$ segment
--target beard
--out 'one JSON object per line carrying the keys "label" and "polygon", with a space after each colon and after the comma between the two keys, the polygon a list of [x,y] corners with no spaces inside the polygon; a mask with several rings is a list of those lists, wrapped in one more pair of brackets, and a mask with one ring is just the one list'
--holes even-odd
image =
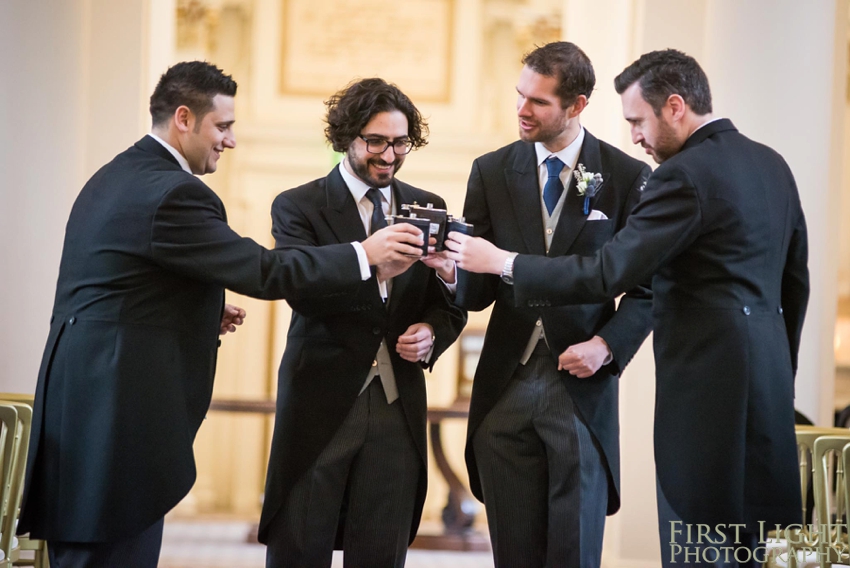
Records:
{"label": "beard", "polygon": [[678,140],[674,129],[666,120],[660,119],[658,125],[658,133],[655,142],[650,150],[653,159],[659,164],[672,157],[680,151],[683,143]]}
{"label": "beard", "polygon": [[[519,127],[519,136],[522,141],[527,142],[539,142],[545,144],[556,139],[564,133],[567,121],[566,114],[566,110],[562,110],[561,114],[555,119],[548,122],[534,121],[533,123],[536,128],[530,132],[525,131]],[[525,122],[530,122],[526,118]]]}
{"label": "beard", "polygon": [[[395,173],[400,169],[402,161],[397,156],[395,161],[391,163],[386,162],[378,156],[362,159],[362,157],[349,154],[346,158],[353,173],[366,184],[375,188],[386,187],[392,183]],[[387,172],[374,174],[369,169],[370,164],[381,167],[392,166],[391,170]]]}

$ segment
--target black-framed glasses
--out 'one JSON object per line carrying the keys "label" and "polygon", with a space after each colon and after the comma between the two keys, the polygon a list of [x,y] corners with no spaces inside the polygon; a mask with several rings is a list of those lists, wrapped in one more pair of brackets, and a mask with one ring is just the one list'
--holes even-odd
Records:
{"label": "black-framed glasses", "polygon": [[358,135],[366,144],[366,148],[369,153],[376,154],[381,154],[385,152],[387,148],[391,146],[395,155],[403,155],[407,154],[411,151],[413,146],[411,141],[405,138],[391,141],[381,138],[367,138],[362,135]]}

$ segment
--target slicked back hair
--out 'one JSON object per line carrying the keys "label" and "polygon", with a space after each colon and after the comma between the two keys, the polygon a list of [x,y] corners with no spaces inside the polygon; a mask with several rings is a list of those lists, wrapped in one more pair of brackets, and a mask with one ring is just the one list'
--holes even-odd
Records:
{"label": "slicked back hair", "polygon": [[676,94],[680,95],[695,114],[702,116],[712,112],[712,102],[709,84],[706,74],[694,58],[674,49],[668,49],[646,53],[622,71],[615,79],[615,89],[620,95],[635,82],[639,83],[643,98],[653,109],[656,115],[660,115],[662,109],[671,95]]}
{"label": "slicked back hair", "polygon": [[161,77],[150,99],[150,111],[153,125],[158,126],[168,121],[179,106],[186,105],[199,120],[213,108],[213,98],[220,94],[232,97],[236,95],[237,85],[230,75],[226,75],[223,71],[210,63],[199,61],[177,63],[168,69]]}
{"label": "slicked back hair", "polygon": [[560,99],[562,108],[567,108],[575,102],[579,95],[585,95],[589,100],[595,85],[595,75],[591,61],[583,51],[573,43],[560,41],[549,43],[539,47],[524,56],[521,62],[539,75],[556,78],[558,85],[556,92]]}

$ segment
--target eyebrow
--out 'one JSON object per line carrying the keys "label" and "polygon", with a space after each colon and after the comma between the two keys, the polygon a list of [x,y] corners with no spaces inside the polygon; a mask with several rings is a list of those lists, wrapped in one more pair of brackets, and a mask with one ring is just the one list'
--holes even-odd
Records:
{"label": "eyebrow", "polygon": [[398,141],[405,140],[409,139],[409,135],[404,135],[400,137],[393,139],[388,138],[385,136],[378,134],[373,134],[365,133],[360,136],[371,138],[374,139],[378,139],[386,141],[391,141],[393,142]]}
{"label": "eyebrow", "polygon": [[524,94],[517,88],[516,90],[519,95],[524,97],[529,100],[538,104],[544,105],[548,105],[552,103],[551,102],[546,100],[534,97],[530,97]]}

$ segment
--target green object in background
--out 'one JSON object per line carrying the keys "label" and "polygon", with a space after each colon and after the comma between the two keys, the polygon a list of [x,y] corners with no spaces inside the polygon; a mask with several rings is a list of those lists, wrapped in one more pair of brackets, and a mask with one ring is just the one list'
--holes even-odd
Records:
{"label": "green object in background", "polygon": [[334,151],[331,147],[330,151],[331,161],[331,166],[333,167],[340,163],[341,162],[344,155],[343,153],[338,152]]}

